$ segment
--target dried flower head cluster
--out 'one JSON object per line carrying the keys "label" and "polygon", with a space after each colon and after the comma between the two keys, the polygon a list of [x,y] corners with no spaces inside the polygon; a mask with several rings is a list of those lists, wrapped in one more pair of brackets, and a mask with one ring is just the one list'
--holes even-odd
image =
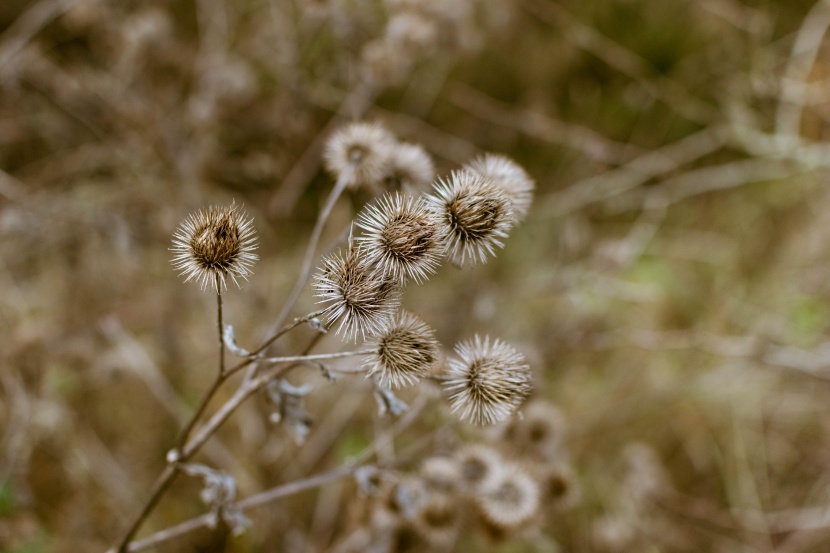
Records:
{"label": "dried flower head cluster", "polygon": [[358,333],[365,339],[366,334],[373,335],[380,334],[388,325],[396,311],[400,300],[398,287],[394,281],[384,276],[365,262],[359,246],[355,247],[350,242],[345,257],[338,252],[323,258],[323,267],[315,276],[316,295],[321,303],[327,303],[324,314],[329,324],[341,320],[337,332],[342,332],[346,340],[356,340]]}
{"label": "dried flower head cluster", "polygon": [[408,311],[401,310],[394,319],[378,334],[373,339],[374,354],[367,359],[368,375],[378,374],[382,385],[400,388],[413,385],[429,374],[438,357],[439,352],[434,330],[422,320]]}
{"label": "dried flower head cluster", "polygon": [[407,543],[416,550],[429,549],[452,550],[459,537],[479,527],[493,540],[503,540],[543,523],[546,515],[561,516],[562,510],[572,508],[579,496],[575,477],[569,465],[558,460],[542,462],[516,454],[514,442],[501,439],[497,442],[466,444],[452,452],[426,458],[415,472],[402,474],[396,470],[381,471],[386,488],[376,490],[376,501],[370,515],[374,543],[384,540]]}
{"label": "dried flower head cluster", "polygon": [[475,172],[468,170],[454,171],[448,180],[441,180],[435,185],[433,194],[427,197],[438,218],[439,227],[446,238],[445,249],[455,263],[462,265],[466,262],[485,262],[488,255],[495,255],[495,247],[503,247],[503,241],[514,222],[512,203],[505,193],[490,180]]}
{"label": "dried flower head cluster", "polygon": [[387,0],[389,15],[384,34],[366,43],[361,54],[365,79],[379,85],[399,85],[412,73],[414,64],[425,55],[439,51],[442,56],[452,56],[456,51],[474,49],[481,44],[476,31],[474,3],[469,0],[456,0],[449,2],[430,0],[412,1]]}
{"label": "dried flower head cluster", "polygon": [[464,167],[488,179],[505,193],[511,201],[515,222],[519,222],[525,218],[532,202],[535,185],[533,181],[522,167],[512,160],[504,155],[488,153],[475,159]]}
{"label": "dried flower head cluster", "polygon": [[324,162],[327,169],[337,179],[343,178],[347,180],[347,186],[354,188],[363,185],[373,185],[381,178],[386,162],[388,151],[395,143],[395,137],[381,125],[377,123],[355,122],[344,126],[333,133],[326,143],[323,154]]}
{"label": "dried flower head cluster", "polygon": [[393,196],[386,195],[375,205],[370,205],[362,212],[357,221],[357,225],[365,231],[364,235],[356,239],[364,246],[367,262],[378,267],[383,274],[401,283],[410,278],[420,283],[436,270],[441,254],[442,244],[435,218],[428,209],[423,199],[397,193]]}
{"label": "dried flower head cluster", "polygon": [[473,339],[456,344],[455,353],[459,357],[449,360],[449,379],[444,383],[453,412],[460,412],[461,418],[476,424],[494,424],[510,417],[529,394],[531,389],[531,371],[525,360],[524,356],[511,346],[497,339],[492,341],[487,336],[483,340],[477,334]]}
{"label": "dried flower head cluster", "polygon": [[326,142],[323,154],[325,167],[337,179],[344,178],[350,188],[365,187],[374,191],[383,190],[408,192],[415,195],[427,187],[435,175],[435,167],[428,153],[420,145],[398,142],[392,133],[377,122],[355,122],[344,126],[333,133]]}
{"label": "dried flower head cluster", "polygon": [[171,251],[175,254],[172,263],[181,276],[186,276],[185,282],[195,280],[203,290],[211,286],[216,292],[225,287],[228,276],[239,287],[238,277],[246,279],[251,272],[251,268],[258,258],[253,252],[257,248],[255,231],[252,221],[236,204],[220,207],[212,206],[190,214],[174,233]]}

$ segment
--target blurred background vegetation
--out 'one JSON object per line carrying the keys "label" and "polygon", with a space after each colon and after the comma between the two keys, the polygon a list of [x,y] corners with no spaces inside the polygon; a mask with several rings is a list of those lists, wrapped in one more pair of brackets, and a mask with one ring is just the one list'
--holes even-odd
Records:
{"label": "blurred background vegetation", "polygon": [[[581,494],[573,507],[546,514],[536,530],[495,545],[476,533],[461,537],[457,551],[826,551],[830,544],[830,340],[830,196],[824,187],[830,158],[829,3],[767,0],[473,0],[421,3],[433,26],[423,42],[401,48],[393,21],[410,4],[372,0],[41,0],[0,2],[0,306],[0,550],[14,552],[101,551],[111,546],[140,507],[180,428],[215,375],[213,297],[181,283],[170,266],[170,235],[187,213],[210,204],[242,203],[255,220],[262,257],[250,282],[226,295],[226,316],[243,345],[253,347],[268,331],[291,288],[314,217],[332,183],[319,164],[323,140],[339,125],[356,117],[381,121],[400,138],[425,145],[443,176],[483,151],[503,152],[517,160],[538,181],[536,203],[495,260],[469,269],[444,268],[424,286],[407,288],[404,304],[432,323],[446,347],[477,332],[503,337],[526,353],[534,366],[536,396],[554,402],[567,418],[570,459]],[[334,467],[370,443],[381,422],[365,380],[344,378],[331,386],[311,370],[298,378],[318,385],[308,404],[316,426],[303,447],[267,420],[269,404],[258,397],[233,417],[199,459],[234,474],[242,496]],[[345,479],[253,510],[253,528],[240,538],[203,530],[168,544],[161,551],[325,551],[359,523],[355,484]],[[452,422],[443,403],[436,399],[399,441],[420,446],[419,457],[482,434]],[[203,512],[196,482],[180,478],[143,531],[158,530]],[[323,243],[332,239],[370,197],[359,192],[340,202]],[[304,330],[283,345],[291,353],[310,335]],[[307,290],[295,316],[315,307]],[[320,350],[338,349],[340,340],[329,336]]]}

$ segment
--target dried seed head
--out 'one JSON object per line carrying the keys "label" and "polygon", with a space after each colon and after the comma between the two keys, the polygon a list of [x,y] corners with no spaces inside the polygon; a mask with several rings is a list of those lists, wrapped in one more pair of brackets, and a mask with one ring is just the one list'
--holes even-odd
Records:
{"label": "dried seed head", "polygon": [[511,201],[516,223],[524,219],[532,203],[535,184],[523,168],[506,156],[488,153],[473,160],[465,168],[478,173],[489,179],[497,186],[503,190]]}
{"label": "dried seed head", "polygon": [[482,516],[486,522],[502,530],[511,530],[516,529],[526,523],[538,512],[540,504],[540,490],[536,482],[525,472],[520,467],[513,465],[505,465],[500,468],[489,485],[476,496],[476,502]]}
{"label": "dried seed head", "polygon": [[401,310],[396,317],[373,338],[374,354],[367,359],[368,375],[378,374],[382,385],[400,388],[412,385],[428,375],[438,356],[438,344],[433,329],[418,317],[407,311]]}
{"label": "dried seed head", "polygon": [[401,84],[410,72],[414,59],[413,54],[394,41],[383,37],[364,44],[361,54],[362,68],[365,80],[379,85],[392,86]]}
{"label": "dried seed head", "polygon": [[510,441],[521,454],[545,461],[552,461],[561,460],[566,453],[565,442],[567,427],[565,416],[555,405],[543,400],[535,400],[527,404],[522,410],[522,417],[514,420],[505,428],[504,438]]}
{"label": "dried seed head", "polygon": [[381,183],[387,191],[399,191],[416,196],[426,190],[435,176],[435,167],[431,158],[424,148],[417,144],[399,143],[390,148],[383,172]]}
{"label": "dried seed head", "polygon": [[388,327],[399,303],[398,287],[395,282],[370,267],[361,256],[359,247],[354,247],[350,242],[345,258],[338,253],[323,257],[323,265],[314,278],[315,294],[319,299],[319,303],[328,303],[324,315],[329,326],[340,319],[337,333],[343,332],[344,339],[356,341],[358,333],[364,338],[366,334],[378,334]]}
{"label": "dried seed head", "polygon": [[580,493],[578,484],[575,476],[569,465],[562,463],[551,464],[543,463],[538,466],[534,472],[541,487],[541,492],[545,505],[561,510],[571,508],[579,499]]}
{"label": "dried seed head", "polygon": [[458,503],[453,496],[442,494],[428,494],[425,499],[420,505],[412,522],[416,533],[425,541],[436,548],[444,549],[452,545],[454,541],[461,522],[461,515]]}
{"label": "dried seed head", "polygon": [[426,459],[422,464],[419,472],[422,480],[427,491],[431,493],[451,494],[457,490],[461,482],[462,476],[462,468],[460,463],[454,458],[436,456]]}
{"label": "dried seed head", "polygon": [[421,504],[425,501],[426,493],[422,483],[417,479],[409,476],[405,476],[393,484],[386,490],[385,497],[385,507],[404,520],[412,520],[415,516]]}
{"label": "dried seed head", "polygon": [[508,232],[513,225],[514,217],[510,200],[504,192],[490,181],[477,173],[467,170],[453,171],[448,181],[441,180],[434,186],[434,194],[426,197],[438,218],[439,228],[444,236],[446,243],[445,249],[455,263],[462,265],[468,260],[472,263],[479,261],[485,262],[487,254],[494,255],[496,246],[503,247],[502,239],[506,238]]}
{"label": "dried seed head", "polygon": [[475,424],[493,424],[505,420],[512,415],[531,391],[531,372],[523,355],[509,345],[497,339],[491,342],[488,336],[482,340],[477,334],[473,339],[455,345],[455,352],[458,358],[449,360],[449,379],[444,383],[453,412],[460,412],[460,417]]}
{"label": "dried seed head", "polygon": [[383,127],[377,123],[356,122],[347,125],[334,132],[325,145],[323,155],[325,165],[329,172],[336,178],[348,178],[348,186],[355,188],[362,186],[375,186],[382,175],[388,151],[395,142],[395,138]]}
{"label": "dried seed head", "polygon": [[410,277],[419,283],[435,271],[440,259],[442,244],[439,239],[439,232],[434,216],[427,208],[424,200],[398,194],[392,196],[386,195],[375,205],[368,206],[358,218],[357,225],[364,230],[365,234],[357,239],[364,248],[367,262],[376,266],[385,275],[402,284]]}
{"label": "dried seed head", "polygon": [[475,444],[466,446],[457,451],[454,456],[460,467],[460,482],[468,492],[473,492],[487,486],[504,462],[497,450],[485,445]]}
{"label": "dried seed head", "polygon": [[186,276],[185,282],[192,280],[198,281],[203,290],[210,287],[217,291],[227,287],[226,278],[229,277],[239,286],[238,276],[245,279],[252,273],[250,269],[258,258],[253,252],[257,246],[253,222],[236,204],[222,207],[211,206],[191,214],[182,222],[173,235],[173,247],[169,249],[175,254],[172,262],[176,270],[180,271],[180,276]]}

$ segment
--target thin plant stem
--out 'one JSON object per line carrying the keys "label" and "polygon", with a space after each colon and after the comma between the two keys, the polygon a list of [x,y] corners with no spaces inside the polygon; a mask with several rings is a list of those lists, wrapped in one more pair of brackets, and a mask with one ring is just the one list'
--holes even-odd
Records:
{"label": "thin plant stem", "polygon": [[248,365],[260,354],[266,350],[269,346],[286,333],[300,325],[308,322],[324,313],[326,309],[322,309],[301,317],[296,318],[292,321],[284,325],[280,330],[276,332],[269,338],[262,343],[255,351],[251,353],[251,358],[240,363],[228,371],[229,374],[236,372]]}
{"label": "thin plant stem", "polygon": [[181,433],[176,446],[180,447],[186,442],[193,428],[201,416],[215,394],[229,375],[225,370],[225,347],[223,329],[223,303],[219,276],[216,274],[217,304],[217,323],[219,346],[219,371],[217,376],[210,388],[204,396],[196,410]]}
{"label": "thin plant stem", "polygon": [[[234,505],[243,510],[253,508],[306,490],[325,485],[355,473],[362,466],[366,466],[367,461],[383,443],[387,443],[400,434],[417,420],[428,402],[428,394],[419,394],[411,409],[378,437],[373,443],[344,465],[328,472],[278,486],[238,501]],[[201,528],[208,527],[215,521],[215,515],[209,513],[185,521],[179,524],[155,533],[144,539],[131,543],[125,551],[134,552],[142,551]],[[256,380],[268,381],[263,376]],[[290,366],[282,368],[287,370]]]}
{"label": "thin plant stem", "polygon": [[[330,471],[278,486],[236,502],[237,507],[244,510],[262,505],[272,501],[331,483],[353,474],[361,467],[353,465],[349,466],[342,466]],[[215,514],[209,513],[185,521],[176,525],[157,532],[143,539],[131,543],[127,550],[132,553],[145,550],[161,544],[200,528],[210,527],[215,520]]]}
{"label": "thin plant stem", "polygon": [[342,352],[332,353],[300,356],[280,357],[268,357],[260,358],[259,361],[270,363],[297,362],[311,361],[341,358],[364,355],[369,355],[375,353],[375,350],[359,350],[355,351]]}
{"label": "thin plant stem", "polygon": [[[198,451],[207,440],[248,397],[263,387],[270,381],[286,373],[299,363],[290,361],[289,364],[275,368],[270,371],[250,379],[245,379],[233,396],[211,417],[194,437],[183,447],[181,452],[182,460],[186,460]],[[304,350],[304,354],[311,350],[319,340],[322,334],[316,334]]]}
{"label": "thin plant stem", "polygon": [[323,228],[328,219],[335,204],[345,189],[355,170],[357,162],[351,162],[340,175],[320,212],[306,249],[299,276],[291,293],[277,319],[275,327],[279,328],[284,325],[290,312],[295,305],[310,275],[313,261]]}
{"label": "thin plant stem", "polygon": [[[123,553],[134,536],[173,481],[178,473],[175,462],[186,461],[199,449],[233,411],[247,398],[267,383],[268,379],[277,376],[276,372],[267,373],[266,378],[246,380],[237,392],[205,426],[195,440],[187,441],[210,401],[224,382],[233,374],[257,360],[255,357],[249,357],[227,370],[222,369],[181,433],[174,450],[176,454],[157,479],[148,500],[115,549],[119,553]],[[287,324],[259,347],[252,355],[258,355],[277,339],[289,331],[321,314],[321,312],[315,312],[298,318]],[[224,358],[224,342],[222,332],[221,298],[217,306],[221,342],[220,351]],[[304,352],[309,351],[317,342],[323,333],[317,333]]]}
{"label": "thin plant stem", "polygon": [[[319,215],[308,244],[299,277],[291,294],[283,307],[275,325],[279,329],[254,352],[251,357],[242,361],[229,370],[225,370],[224,361],[224,341],[223,337],[221,292],[217,282],[217,320],[220,345],[220,369],[219,374],[195,413],[186,426],[178,442],[178,461],[184,461],[196,452],[241,403],[268,381],[261,378],[246,378],[242,385],[227,403],[213,416],[192,441],[185,443],[208,404],[219,388],[228,377],[258,360],[257,356],[288,331],[320,314],[320,312],[298,319],[286,324],[286,319],[296,303],[309,276],[314,255],[325,225],[337,200],[345,189],[355,169],[356,162],[348,165],[338,179]],[[157,480],[150,498],[117,547],[118,553],[123,553],[130,541],[172,482],[177,473],[175,465],[171,463],[165,469]],[[319,333],[307,349],[311,349],[319,338]],[[248,376],[253,377],[256,373],[255,366]],[[278,375],[269,373],[269,379]]]}
{"label": "thin plant stem", "polygon": [[217,324],[219,347],[219,378],[223,377],[225,373],[225,346],[223,328],[223,310],[222,293],[218,273],[216,276],[217,300]]}
{"label": "thin plant stem", "polygon": [[177,466],[169,463],[155,481],[150,497],[114,551],[121,553],[128,551],[128,547],[131,540],[164,493],[172,483],[177,473]]}

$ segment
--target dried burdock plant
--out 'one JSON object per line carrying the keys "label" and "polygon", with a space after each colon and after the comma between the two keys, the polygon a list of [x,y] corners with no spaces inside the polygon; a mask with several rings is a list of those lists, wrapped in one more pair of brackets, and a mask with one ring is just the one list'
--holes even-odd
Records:
{"label": "dried burdock plant", "polygon": [[539,510],[540,504],[540,490],[538,484],[521,468],[512,464],[506,464],[501,466],[486,487],[482,488],[474,498],[484,521],[499,531],[513,531],[530,521]]}
{"label": "dried burdock plant", "polygon": [[403,143],[396,143],[388,152],[381,179],[381,183],[386,191],[398,191],[416,196],[427,190],[435,175],[435,167],[431,158],[424,148],[417,144]]}
{"label": "dried burdock plant", "polygon": [[464,167],[481,175],[482,175],[504,191],[511,201],[516,223],[523,220],[526,216],[532,202],[535,183],[521,166],[504,155],[488,153],[475,159]]}
{"label": "dried burdock plant", "polygon": [[375,186],[382,177],[389,150],[395,143],[394,136],[378,123],[357,122],[349,124],[334,132],[325,145],[323,155],[326,168],[337,179],[345,179],[347,186],[354,188],[361,186]]}
{"label": "dried burdock plant", "polygon": [[190,214],[174,233],[171,251],[175,254],[172,261],[175,268],[180,271],[180,276],[186,276],[185,283],[193,280],[199,283],[202,290],[212,286],[217,292],[226,287],[226,280],[229,276],[239,287],[238,277],[246,279],[251,273],[251,268],[258,258],[253,252],[257,246],[253,222],[236,204],[220,207],[213,206]]}
{"label": "dried burdock plant", "polygon": [[365,364],[368,368],[367,375],[378,375],[381,385],[401,388],[413,385],[429,374],[439,355],[438,344],[434,330],[417,316],[402,309],[370,342],[369,346],[374,353],[366,359]]}
{"label": "dried burdock plant", "polygon": [[438,219],[439,227],[445,239],[445,250],[455,264],[485,262],[488,255],[495,255],[495,247],[503,247],[503,242],[514,222],[512,203],[506,194],[489,180],[477,173],[467,170],[453,171],[449,180],[439,180],[434,187],[434,193],[427,198]]}
{"label": "dried burdock plant", "polygon": [[323,312],[329,326],[339,320],[338,334],[342,332],[344,339],[356,341],[358,333],[363,337],[381,333],[389,324],[397,309],[400,299],[397,283],[369,265],[361,254],[361,248],[352,244],[350,240],[345,257],[338,252],[323,258],[323,265],[314,276],[315,295],[319,298],[319,302],[328,304]]}
{"label": "dried burdock plant", "polygon": [[491,341],[488,336],[482,339],[477,335],[471,340],[461,342],[454,347],[457,358],[450,359],[449,364],[448,377],[444,384],[453,412],[459,413],[462,419],[477,424],[494,424],[505,420],[514,413],[531,391],[531,371],[525,360],[524,356],[511,346],[497,339]]}
{"label": "dried burdock plant", "polygon": [[403,284],[408,277],[420,283],[436,271],[442,252],[442,244],[435,218],[423,199],[397,193],[391,196],[386,194],[376,205],[369,205],[357,219],[357,225],[364,230],[364,235],[356,239],[363,247],[367,262],[375,266],[385,275]]}
{"label": "dried burdock plant", "polygon": [[[203,209],[189,216],[175,232],[173,241],[174,265],[187,280],[215,290],[217,301],[218,372],[167,457],[168,463],[145,504],[115,548],[120,553],[141,545],[132,539],[178,475],[226,474],[209,466],[199,473],[184,469],[199,450],[246,399],[263,390],[279,414],[271,419],[287,425],[300,445],[312,428],[304,399],[315,390],[311,383],[293,385],[285,378],[295,366],[314,364],[333,380],[333,374],[364,374],[371,379],[380,415],[405,418],[410,409],[391,389],[409,387],[432,375],[441,353],[432,327],[412,313],[400,309],[401,289],[409,280],[420,284],[433,274],[447,252],[458,263],[482,261],[500,245],[514,221],[512,201],[499,184],[471,170],[457,171],[436,186],[434,196],[413,196],[405,191],[421,189],[433,177],[434,167],[427,153],[417,145],[399,144],[380,125],[354,122],[331,136],[325,150],[326,167],[337,177],[312,231],[294,287],[283,307],[270,337],[251,350],[239,346],[232,326],[223,324],[223,293],[229,279],[236,283],[250,275],[257,245],[252,222],[236,205]],[[367,494],[385,497],[374,532],[390,540],[397,531],[413,533],[435,548],[452,548],[463,520],[457,506],[470,495],[494,488],[494,476],[504,462],[494,450],[481,447],[463,450],[453,458],[432,457],[411,477],[394,476],[396,486],[373,485],[358,467],[341,467],[332,473],[340,477],[355,473]],[[493,424],[511,417],[530,391],[530,370],[521,354],[504,342],[477,337],[457,345],[446,376],[435,376],[443,385],[453,411],[474,424]],[[323,308],[288,322],[288,317],[308,282],[323,229],[339,197],[348,186],[365,186],[372,192],[382,185],[395,189],[366,208],[356,219],[362,235],[355,239],[350,233],[345,248],[324,257],[313,279],[314,295]],[[307,322],[318,334],[298,355],[270,356],[268,349],[286,333]],[[210,505],[228,525],[242,532],[248,525],[243,511],[251,498],[238,501],[228,492]],[[366,349],[312,355],[311,350],[331,325],[345,340],[366,340]],[[203,417],[221,388],[247,367],[238,389],[210,417]],[[321,361],[351,357],[366,357],[350,367],[329,367]],[[225,367],[226,352],[243,359],[232,366]]]}

